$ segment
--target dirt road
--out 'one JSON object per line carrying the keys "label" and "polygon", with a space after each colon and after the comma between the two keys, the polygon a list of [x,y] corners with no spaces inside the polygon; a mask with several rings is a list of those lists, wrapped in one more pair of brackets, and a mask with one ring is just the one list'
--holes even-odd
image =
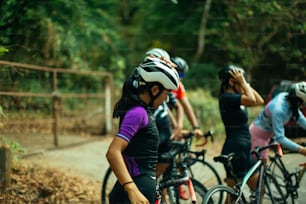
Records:
{"label": "dirt road", "polygon": [[[82,144],[74,146],[64,148],[48,150],[49,151],[42,151],[31,156],[23,158],[22,160],[25,161],[38,164],[45,166],[55,167],[69,172],[73,175],[81,175],[86,177],[94,181],[102,181],[104,173],[108,167],[108,164],[106,160],[105,155],[106,151],[111,140],[111,137],[99,137],[90,140]],[[284,160],[287,166],[293,170],[297,165],[298,163],[305,162],[305,157],[297,154],[289,154],[284,156]],[[208,151],[206,158],[212,162],[217,168],[220,174],[224,175],[223,167],[213,163],[211,160],[213,156],[218,155],[220,151],[221,145],[211,144],[206,147]],[[297,203],[305,203],[301,200],[306,198],[306,178],[303,178],[299,192],[300,196]]]}

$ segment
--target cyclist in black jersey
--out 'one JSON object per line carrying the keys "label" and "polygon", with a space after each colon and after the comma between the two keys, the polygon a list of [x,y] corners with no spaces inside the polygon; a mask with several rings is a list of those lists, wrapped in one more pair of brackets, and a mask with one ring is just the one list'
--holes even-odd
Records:
{"label": "cyclist in black jersey", "polygon": [[173,135],[172,130],[172,121],[171,116],[169,116],[171,110],[175,105],[176,107],[176,100],[171,91],[168,95],[168,99],[164,102],[154,111],[154,115],[156,120],[156,124],[159,131],[159,138],[160,142],[159,147],[159,153],[168,152],[170,149],[170,143],[171,135]]}
{"label": "cyclist in black jersey", "polygon": [[133,73],[124,83],[121,97],[114,107],[113,118],[119,118],[119,128],[118,132],[112,141],[107,151],[106,156],[112,170],[118,179],[109,196],[109,200],[111,204],[126,203],[154,203],[156,196],[155,192],[156,186],[156,166],[158,155],[159,136],[155,121],[153,114],[154,109],[158,107],[167,97],[170,90],[177,89],[178,83],[178,74],[170,65],[159,59],[150,57],[135,68]]}
{"label": "cyclist in black jersey", "polygon": [[[159,133],[159,139],[160,141],[158,150],[158,154],[161,155],[165,153],[170,151],[170,143],[171,139],[178,139],[180,138],[183,125],[183,108],[177,101],[172,92],[170,92],[167,101],[165,101],[155,110],[154,115],[156,119],[156,123]],[[148,50],[145,54],[145,61],[149,57],[155,57],[166,61],[170,61],[170,56],[167,51],[161,48],[155,48]],[[156,173],[158,178],[168,167],[170,162],[161,160],[159,156],[157,167],[157,171]],[[176,117],[173,116],[171,112],[174,108],[176,111]]]}
{"label": "cyclist in black jersey", "polygon": [[[219,78],[221,82],[221,86],[219,98],[219,108],[222,120],[225,128],[226,136],[225,142],[222,149],[222,154],[228,154],[234,152],[236,157],[233,164],[235,173],[239,178],[243,178],[243,177],[247,171],[255,162],[250,152],[251,144],[250,135],[248,125],[248,115],[246,109],[247,106],[253,106],[262,105],[264,102],[263,98],[248,84],[244,76],[244,70],[235,66],[229,66],[219,71]],[[226,178],[227,185],[233,187],[235,183],[233,177],[228,169],[225,169],[227,174],[227,180]],[[256,189],[258,174],[255,174],[249,181],[249,186],[254,190]]]}

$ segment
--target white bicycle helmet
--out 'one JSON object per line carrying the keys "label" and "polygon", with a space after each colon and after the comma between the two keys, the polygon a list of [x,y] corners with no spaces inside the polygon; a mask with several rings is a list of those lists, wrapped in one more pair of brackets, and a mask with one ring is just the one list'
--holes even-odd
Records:
{"label": "white bicycle helmet", "polygon": [[177,71],[163,61],[158,58],[156,58],[148,57],[148,59],[137,67],[135,71],[139,74],[144,82],[157,82],[161,84],[165,89],[171,90],[175,90],[178,88],[179,82],[179,77]]}
{"label": "white bicycle helmet", "polygon": [[303,100],[304,103],[306,103],[306,82],[298,82],[300,83],[296,83],[294,86],[295,91],[295,95],[302,100]]}
{"label": "white bicycle helmet", "polygon": [[145,57],[144,61],[146,61],[150,55],[152,55],[158,58],[163,57],[167,59],[170,59],[170,54],[169,56],[168,52],[163,49],[159,48],[154,48],[149,50],[145,53]]}

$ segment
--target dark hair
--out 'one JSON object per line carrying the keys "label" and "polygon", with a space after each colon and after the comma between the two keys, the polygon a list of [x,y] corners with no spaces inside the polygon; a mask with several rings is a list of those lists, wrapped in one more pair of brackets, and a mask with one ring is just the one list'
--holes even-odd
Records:
{"label": "dark hair", "polygon": [[151,94],[150,90],[154,85],[158,85],[159,87],[163,86],[160,83],[156,82],[147,82],[141,85],[136,88],[133,84],[133,83],[135,79],[135,75],[131,75],[124,83],[122,89],[122,94],[120,98],[116,104],[115,104],[113,112],[113,118],[120,118],[120,122],[128,110],[135,106],[139,105],[144,107],[146,108],[152,104],[147,105],[139,98],[139,94],[149,91],[149,94]]}
{"label": "dark hair", "polygon": [[303,100],[296,96],[294,85],[293,87],[292,85],[288,91],[288,95],[286,97],[289,102],[291,106],[289,107],[291,107],[292,115],[292,119],[295,121],[297,121],[299,117],[299,113],[298,112],[299,108],[299,104],[303,103]]}
{"label": "dark hair", "polygon": [[228,67],[226,67],[219,71],[218,75],[219,79],[221,82],[220,93],[219,93],[220,95],[224,93],[224,90],[228,88],[229,86],[229,79],[232,77],[229,72],[229,71],[233,69],[231,69]]}
{"label": "dark hair", "polygon": [[244,73],[245,71],[241,67],[233,66],[235,65],[232,65],[228,66],[220,70],[218,74],[219,79],[221,82],[220,93],[219,93],[220,95],[225,92],[223,91],[229,87],[229,81],[232,77],[232,74],[231,76],[230,71],[234,69],[238,69],[240,73],[241,72]]}

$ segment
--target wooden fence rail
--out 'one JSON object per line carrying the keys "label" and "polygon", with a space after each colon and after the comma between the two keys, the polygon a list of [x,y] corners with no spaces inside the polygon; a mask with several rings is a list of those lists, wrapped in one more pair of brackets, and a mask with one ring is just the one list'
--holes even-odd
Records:
{"label": "wooden fence rail", "polygon": [[[111,113],[112,107],[112,103],[113,83],[112,74],[108,72],[86,71],[75,70],[59,68],[53,68],[28,64],[6,61],[0,60],[0,68],[4,68],[25,69],[39,71],[48,72],[52,73],[52,91],[49,93],[40,93],[24,92],[6,91],[0,90],[0,95],[7,96],[33,97],[37,97],[50,98],[52,101],[52,131],[54,139],[53,140],[55,146],[58,146],[58,128],[59,114],[58,114],[60,103],[60,98],[99,98],[104,99],[104,112],[103,110],[104,118],[104,134],[108,134],[112,132],[112,117]],[[101,81],[103,81],[104,93],[58,93],[58,73],[93,76],[101,78]]]}

